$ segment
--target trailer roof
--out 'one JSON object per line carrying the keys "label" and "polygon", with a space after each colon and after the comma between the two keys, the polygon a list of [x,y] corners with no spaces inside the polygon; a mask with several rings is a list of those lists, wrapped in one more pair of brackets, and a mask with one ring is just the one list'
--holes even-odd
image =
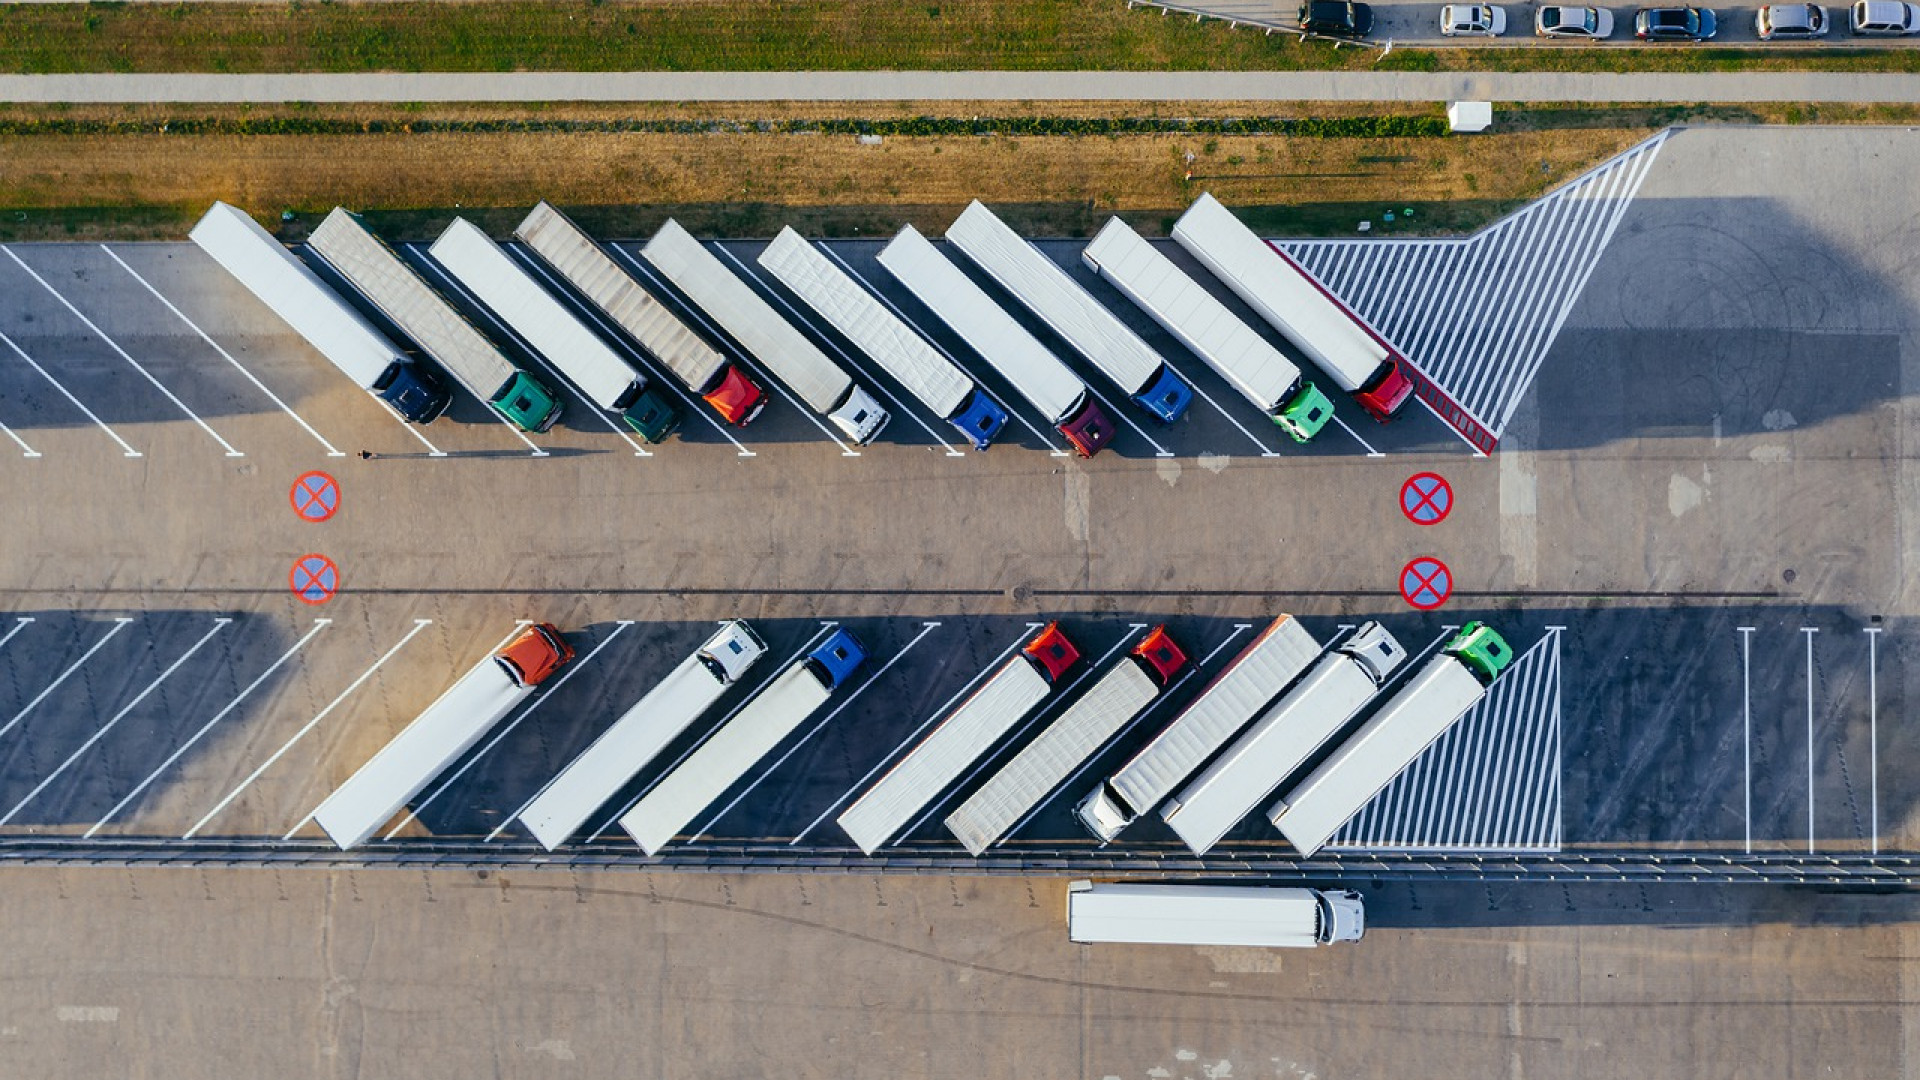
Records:
{"label": "trailer roof", "polygon": [[1319,899],[1309,890],[1293,888],[1111,884],[1096,884],[1089,888],[1074,887],[1069,893],[1069,939],[1077,942],[1108,943],[1301,947],[1318,944]]}
{"label": "trailer roof", "polygon": [[789,226],[760,254],[758,262],[858,347],[886,369],[943,419],[953,417],[962,407],[976,387],[970,378]]}
{"label": "trailer roof", "polygon": [[394,362],[405,359],[404,352],[356,311],[310,269],[243,210],[217,201],[191,230],[189,237],[318,351],[366,386],[371,386]]}
{"label": "trailer roof", "polygon": [[748,352],[774,373],[817,412],[829,412],[841,403],[853,381],[850,376],[678,223],[669,219],[640,251],[643,257]]}
{"label": "trailer roof", "polygon": [[695,392],[705,393],[719,380],[729,361],[640,285],[587,234],[544,200],[521,223],[515,233],[587,298]]}
{"label": "trailer roof", "polygon": [[516,372],[514,365],[490,342],[351,213],[336,207],[310,236],[309,245],[435,360],[485,401],[491,398]]}
{"label": "trailer roof", "polygon": [[1087,394],[1086,385],[1045,346],[1015,320],[911,225],[907,225],[879,254],[877,260],[1003,376],[1053,423],[1063,422]]}
{"label": "trailer roof", "polygon": [[1072,280],[1069,275],[1006,225],[981,202],[973,201],[947,231],[945,237],[1071,345],[1130,394],[1140,392],[1163,366],[1162,358],[1107,308]]}

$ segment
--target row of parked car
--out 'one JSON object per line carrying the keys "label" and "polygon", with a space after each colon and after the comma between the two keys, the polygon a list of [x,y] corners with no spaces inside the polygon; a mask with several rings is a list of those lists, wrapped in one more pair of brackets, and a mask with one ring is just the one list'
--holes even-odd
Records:
{"label": "row of parked car", "polygon": [[[1691,6],[1639,8],[1634,15],[1634,37],[1647,41],[1704,41],[1715,37],[1718,22],[1713,9]],[[1762,5],[1754,14],[1756,34],[1762,40],[1814,39],[1826,36],[1832,21],[1827,9],[1813,3]],[[1309,0],[1298,8],[1301,27],[1311,33],[1347,38],[1364,38],[1373,31],[1372,5],[1354,0]],[[1548,5],[1536,10],[1534,32],[1537,37],[1602,40],[1612,37],[1615,24],[1614,14],[1606,8]],[[1848,31],[1857,36],[1899,36],[1920,33],[1920,5],[1896,0],[1858,0],[1848,8]],[[1441,34],[1450,37],[1491,37],[1503,35],[1509,26],[1506,10],[1496,5],[1477,4],[1446,4],[1440,11]]]}

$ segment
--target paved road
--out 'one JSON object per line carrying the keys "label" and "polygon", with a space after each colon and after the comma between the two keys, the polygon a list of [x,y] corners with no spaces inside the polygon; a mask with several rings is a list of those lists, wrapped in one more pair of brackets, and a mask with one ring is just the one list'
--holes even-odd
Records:
{"label": "paved road", "polygon": [[1920,80],[1908,75],[1786,72],[1704,74],[1650,73],[1149,72],[825,72],[272,74],[268,75],[168,74],[0,75],[0,102],[199,102],[760,101],[1031,100],[1432,101],[1455,100],[1641,102],[1920,102]]}

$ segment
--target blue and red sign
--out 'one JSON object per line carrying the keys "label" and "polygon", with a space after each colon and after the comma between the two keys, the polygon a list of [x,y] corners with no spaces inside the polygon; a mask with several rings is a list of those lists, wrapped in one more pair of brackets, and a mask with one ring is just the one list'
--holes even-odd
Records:
{"label": "blue and red sign", "polygon": [[1453,506],[1453,492],[1449,483],[1435,472],[1421,472],[1409,478],[1400,489],[1400,507],[1410,521],[1420,525],[1436,524],[1445,519]]}
{"label": "blue and red sign", "polygon": [[340,504],[340,489],[337,481],[327,473],[319,471],[310,471],[296,479],[290,492],[290,503],[298,516],[309,522],[324,522],[334,515]]}
{"label": "blue and red sign", "polygon": [[1434,610],[1443,605],[1450,596],[1453,584],[1449,569],[1440,560],[1430,557],[1421,557],[1408,562],[1400,574],[1400,592],[1408,604],[1419,610]]}
{"label": "blue and red sign", "polygon": [[289,585],[296,598],[309,605],[321,605],[332,599],[339,589],[340,574],[335,562],[323,555],[310,553],[297,559],[290,572]]}

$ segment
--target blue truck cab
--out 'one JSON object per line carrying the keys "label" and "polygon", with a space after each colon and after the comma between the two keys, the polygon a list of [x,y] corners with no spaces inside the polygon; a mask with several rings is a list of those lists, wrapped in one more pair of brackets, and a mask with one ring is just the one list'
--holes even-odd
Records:
{"label": "blue truck cab", "polygon": [[441,378],[422,363],[396,361],[389,365],[370,389],[407,421],[416,424],[427,424],[445,411],[451,400],[451,392]]}
{"label": "blue truck cab", "polygon": [[966,434],[977,450],[986,450],[1008,421],[1009,414],[985,393],[976,388],[959,411],[947,420]]}
{"label": "blue truck cab", "polygon": [[836,630],[828,639],[809,654],[806,663],[818,679],[831,690],[840,688],[865,659],[867,654],[864,648],[848,630],[842,628]]}
{"label": "blue truck cab", "polygon": [[1133,395],[1133,400],[1164,424],[1174,423],[1187,411],[1193,396],[1193,389],[1169,368],[1163,364],[1145,389]]}

